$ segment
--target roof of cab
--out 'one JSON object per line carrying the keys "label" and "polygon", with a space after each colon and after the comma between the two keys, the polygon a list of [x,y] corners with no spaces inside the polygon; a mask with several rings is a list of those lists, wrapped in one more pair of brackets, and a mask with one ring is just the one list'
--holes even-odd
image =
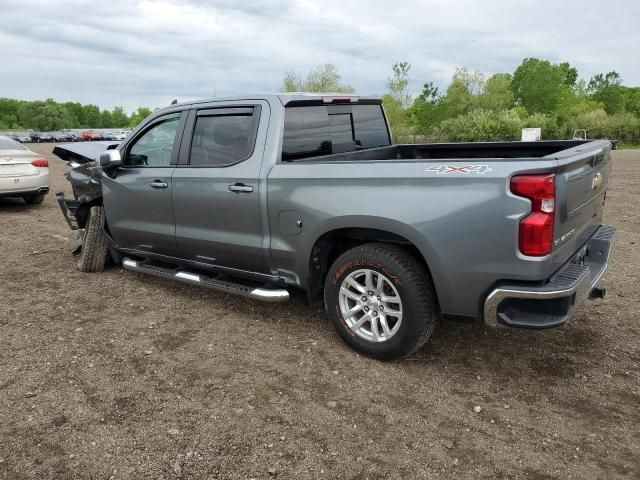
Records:
{"label": "roof of cab", "polygon": [[338,101],[348,103],[366,102],[367,103],[382,103],[381,96],[366,96],[350,93],[326,92],[327,93],[304,92],[293,92],[291,93],[278,93],[264,94],[242,95],[230,97],[217,97],[178,103],[161,108],[159,111],[181,107],[207,103],[211,103],[231,101],[252,100],[280,101],[283,106],[293,102],[317,102],[330,103]]}

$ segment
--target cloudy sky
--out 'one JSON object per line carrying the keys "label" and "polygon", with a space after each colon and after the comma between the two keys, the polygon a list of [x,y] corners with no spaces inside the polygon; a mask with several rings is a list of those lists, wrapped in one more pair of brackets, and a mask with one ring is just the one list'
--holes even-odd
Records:
{"label": "cloudy sky", "polygon": [[393,63],[404,59],[411,63],[411,90],[417,94],[426,80],[445,87],[457,65],[488,73],[513,70],[525,57],[533,56],[573,63],[583,77],[616,69],[627,85],[640,85],[640,0],[416,0],[318,0],[110,0],[106,1],[72,0],[0,0],[0,96],[25,99],[53,98],[59,101],[79,101],[109,108],[122,104],[128,111],[140,105],[154,107],[168,104],[174,98],[185,99],[278,91],[285,71],[305,72],[318,64],[335,63],[346,82],[364,94],[382,94]]}

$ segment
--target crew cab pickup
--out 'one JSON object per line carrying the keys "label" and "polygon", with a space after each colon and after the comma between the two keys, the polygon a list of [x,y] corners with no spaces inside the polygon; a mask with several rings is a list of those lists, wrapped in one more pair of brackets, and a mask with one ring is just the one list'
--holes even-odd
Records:
{"label": "crew cab pickup", "polygon": [[409,355],[428,340],[440,316],[482,319],[488,326],[544,329],[565,324],[584,300],[605,295],[598,284],[606,269],[616,231],[601,222],[611,168],[611,142],[604,140],[393,145],[380,98],[333,94],[273,94],[177,104],[154,112],[121,143],[58,145],[55,152],[74,166],[68,173],[76,198],[57,197],[70,226],[78,231],[78,266],[84,271],[101,271],[109,257],[127,269],[271,302],[288,300],[291,289],[303,289],[311,302],[322,302],[338,333],[352,348],[376,358],[391,359]]}

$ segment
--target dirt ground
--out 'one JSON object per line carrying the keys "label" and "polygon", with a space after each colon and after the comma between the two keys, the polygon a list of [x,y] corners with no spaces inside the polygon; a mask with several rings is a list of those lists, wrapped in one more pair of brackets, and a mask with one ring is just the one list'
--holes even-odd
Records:
{"label": "dirt ground", "polygon": [[[99,275],[77,272],[70,252],[74,241],[51,194],[41,206],[30,207],[18,200],[0,200],[0,479],[268,479],[366,479],[395,478],[586,479],[640,478],[640,304],[639,299],[640,151],[619,151],[614,154],[614,177],[607,197],[606,222],[620,231],[613,262],[605,278],[609,296],[603,301],[588,302],[568,327],[544,332],[489,330],[479,324],[442,322],[431,342],[408,360],[385,364],[358,356],[341,343],[320,308],[307,306],[300,293],[287,304],[269,305],[111,268]],[[51,154],[51,145],[32,145],[52,162],[52,192],[71,191],[63,175],[67,165]]]}

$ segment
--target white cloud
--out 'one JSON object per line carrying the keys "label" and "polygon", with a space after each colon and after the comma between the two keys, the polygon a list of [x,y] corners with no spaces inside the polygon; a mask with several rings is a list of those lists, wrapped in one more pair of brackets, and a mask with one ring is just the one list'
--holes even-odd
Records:
{"label": "white cloud", "polygon": [[129,110],[139,105],[160,106],[175,98],[181,99],[275,91],[280,87],[284,72],[291,70],[303,73],[316,65],[329,62],[337,65],[345,81],[364,94],[382,94],[392,63],[403,59],[412,63],[412,89],[417,93],[426,80],[445,86],[457,65],[488,72],[511,71],[526,57],[534,56],[573,63],[584,77],[614,69],[620,72],[626,84],[640,85],[640,64],[637,60],[640,38],[637,20],[640,16],[640,4],[633,0],[621,0],[604,5],[594,0],[543,1],[539,0],[508,1],[441,0],[393,2],[378,0],[365,1],[307,0],[236,1],[232,0],[120,0],[108,2],[0,0],[1,23],[0,48],[4,74],[0,76],[0,96],[31,99],[51,97],[61,101],[73,100],[108,107],[123,105]]}

